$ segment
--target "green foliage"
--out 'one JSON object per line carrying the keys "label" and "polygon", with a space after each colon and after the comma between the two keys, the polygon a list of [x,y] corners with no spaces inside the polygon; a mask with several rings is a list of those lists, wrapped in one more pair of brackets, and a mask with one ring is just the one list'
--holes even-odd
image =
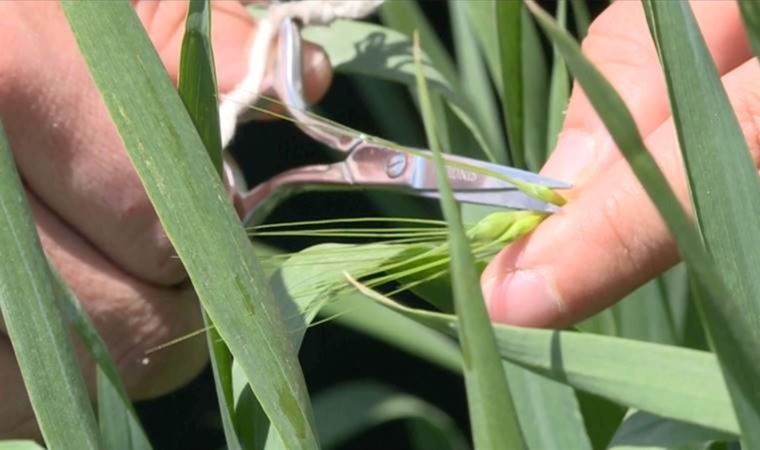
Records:
{"label": "green foliage", "polygon": [[749,448],[760,447],[760,393],[755,386],[760,373],[760,354],[757,343],[760,339],[760,280],[755,273],[760,264],[760,181],[745,140],[712,59],[689,6],[685,3],[663,3],[649,1],[647,11],[650,27],[659,52],[668,85],[671,108],[685,165],[693,206],[702,240],[714,262],[715,273],[724,283],[727,296],[718,296],[705,290],[703,295],[706,302],[702,317],[723,368],[742,429],[742,439]]}
{"label": "green foliage", "polygon": [[202,142],[150,42],[129,4],[120,2],[101,3],[63,2],[64,10],[83,54],[140,177],[164,227],[187,271],[206,311],[235,357],[244,369],[263,408],[282,441],[291,448],[313,448],[317,446],[313,430],[309,401],[293,348],[282,327],[279,307],[275,304],[249,243]]}
{"label": "green foliage", "polygon": [[0,264],[0,309],[5,327],[13,347],[38,424],[48,445],[59,449],[96,449],[101,447],[94,415],[68,332],[60,315],[56,299],[59,294],[57,280],[52,274],[38,238],[30,209],[3,129],[0,124],[0,246],[9,263]]}
{"label": "green foliage", "polygon": [[505,446],[515,449],[526,448],[515,414],[508,386],[496,355],[495,343],[478,280],[475,263],[447,175],[445,163],[437,140],[436,127],[426,81],[422,72],[418,36],[416,36],[415,56],[417,71],[417,83],[422,113],[429,144],[433,151],[436,167],[438,187],[441,194],[441,205],[450,231],[451,272],[455,310],[462,321],[460,335],[465,382],[467,389],[469,409],[475,446],[484,449],[495,449]]}
{"label": "green foliage", "polygon": [[[147,192],[198,293],[207,316],[208,337],[227,449],[333,448],[387,421],[406,420],[412,448],[467,448],[466,440],[446,413],[414,396],[372,381],[342,383],[314,397],[314,419],[296,355],[307,330],[319,314],[464,377],[475,448],[584,449],[705,448],[708,443],[741,440],[750,449],[760,443],[760,401],[754,385],[760,373],[757,345],[760,316],[753,293],[760,292],[755,270],[760,264],[758,180],[741,134],[686,2],[644,2],[668,83],[671,105],[685,162],[697,225],[690,220],[649,154],[624,103],[566,32],[569,7],[578,37],[586,35],[591,17],[584,0],[559,0],[556,21],[531,3],[497,1],[449,2],[454,59],[416,1],[388,1],[381,10],[382,25],[349,20],[303,30],[306,38],[324,47],[338,74],[363,77],[356,81],[384,128],[409,141],[420,139],[421,131],[397,121],[421,112],[437,165],[445,223],[417,223],[376,231],[357,226],[314,231],[256,228],[253,237],[307,235],[323,239],[378,239],[370,244],[325,244],[287,255],[252,248],[220,184],[221,157],[213,55],[210,44],[210,2],[192,0],[186,23],[177,96],[128,4],[65,1],[64,9],[82,51]],[[642,287],[620,304],[577,326],[584,332],[527,329],[489,324],[476,273],[503,246],[536,228],[545,215],[454,205],[440,156],[440,150],[538,169],[554,146],[568,101],[571,76],[579,83],[670,228],[686,264]],[[0,231],[0,248],[16,263],[0,266],[0,306],[48,446],[58,448],[150,448],[106,350],[74,296],[53,274],[41,252],[7,144],[0,138]],[[99,433],[69,346],[60,311],[81,337],[98,365]],[[739,2],[753,49],[759,52],[758,10],[754,2]],[[407,109],[399,95],[366,80],[400,83],[408,88],[419,110]],[[411,308],[388,297],[399,291],[412,291],[434,310]],[[525,185],[530,195],[561,205],[566,200],[554,192]],[[5,441],[0,449],[39,449],[31,442]],[[554,51],[547,60],[536,24],[550,39]],[[706,352],[703,324],[715,350]],[[411,37],[418,30],[422,45],[414,47]],[[271,266],[266,274],[259,266],[260,259]],[[381,205],[391,213],[399,205]]]}
{"label": "green foliage", "polygon": [[[210,2],[206,0],[191,0],[189,4],[180,58],[178,92],[219,176],[222,176],[223,165],[219,118],[217,106],[217,88],[215,67],[211,42],[211,15]],[[233,422],[234,408],[232,385],[232,354],[208,315],[203,311],[204,324],[207,329],[207,342],[217,393],[222,424],[228,447],[233,450],[241,448]]]}

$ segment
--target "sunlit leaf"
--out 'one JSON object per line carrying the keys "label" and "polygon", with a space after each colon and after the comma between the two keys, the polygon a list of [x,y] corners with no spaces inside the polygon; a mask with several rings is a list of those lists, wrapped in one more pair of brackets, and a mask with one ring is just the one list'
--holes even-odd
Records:
{"label": "sunlit leaf", "polygon": [[435,131],[435,123],[429,103],[427,84],[421,69],[419,42],[415,46],[418,90],[428,142],[433,151],[442,209],[448,225],[451,257],[451,270],[455,309],[462,322],[461,344],[465,379],[473,438],[476,447],[494,449],[506,447],[514,449],[524,448],[525,444],[515,415],[511,396],[496,352],[495,343],[479,284],[475,263],[447,175],[446,168]]}
{"label": "sunlit leaf", "polygon": [[56,448],[96,449],[100,447],[97,428],[82,374],[67,330],[56,301],[57,281],[52,275],[40,243],[34,223],[4,130],[0,124],[0,245],[7,263],[0,265],[0,310],[6,330],[12,344],[37,421],[48,446]]}
{"label": "sunlit leaf", "polygon": [[[735,435],[740,431],[715,355],[707,352],[594,334],[563,331],[522,328],[495,324],[493,328],[496,337],[499,354],[506,360],[578,389],[607,398],[626,406],[640,409],[662,416],[711,428]],[[376,293],[364,290],[364,293],[380,303],[441,333],[458,336],[460,325],[456,316],[405,307]]]}
{"label": "sunlit leaf", "polygon": [[295,353],[282,324],[281,313],[271,294],[244,231],[200,138],[147,36],[129,3],[121,2],[102,3],[67,1],[62,4],[79,46],[132,161],[165,230],[187,271],[202,304],[251,382],[255,393],[280,438],[289,448],[313,448],[318,445],[313,430],[309,399]]}
{"label": "sunlit leaf", "polygon": [[715,271],[726,285],[728,296],[714,296],[710,291],[703,291],[707,305],[703,317],[724,371],[742,429],[742,439],[748,447],[760,446],[760,394],[755,385],[760,373],[760,352],[757,344],[760,339],[760,278],[756,274],[760,260],[760,180],[735,114],[726,94],[712,58],[689,5],[681,2],[648,2],[647,14],[664,69],[670,97],[671,108],[686,169],[691,196],[701,235],[710,254],[715,262]]}
{"label": "sunlit leaf", "polygon": [[[181,50],[180,59],[178,91],[219,176],[221,177],[223,168],[219,118],[217,104],[217,87],[213,52],[211,44],[211,15],[210,2],[206,0],[191,0],[189,4]],[[234,410],[231,375],[232,355],[208,315],[202,311],[210,357],[216,388],[222,424],[228,448],[234,450],[241,448],[233,422]]]}

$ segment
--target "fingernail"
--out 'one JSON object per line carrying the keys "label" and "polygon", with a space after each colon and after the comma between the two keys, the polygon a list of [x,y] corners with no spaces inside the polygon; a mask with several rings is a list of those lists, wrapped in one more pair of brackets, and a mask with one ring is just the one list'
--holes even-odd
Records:
{"label": "fingernail", "polygon": [[557,145],[543,173],[570,183],[576,183],[583,178],[584,173],[591,169],[592,163],[597,159],[595,144],[595,139],[588,133],[573,129],[562,132],[559,137]]}
{"label": "fingernail", "polygon": [[554,324],[563,312],[562,302],[557,290],[551,282],[541,273],[533,270],[516,270],[503,278],[495,276],[483,282],[483,289],[491,319],[497,322],[515,325],[540,327]]}

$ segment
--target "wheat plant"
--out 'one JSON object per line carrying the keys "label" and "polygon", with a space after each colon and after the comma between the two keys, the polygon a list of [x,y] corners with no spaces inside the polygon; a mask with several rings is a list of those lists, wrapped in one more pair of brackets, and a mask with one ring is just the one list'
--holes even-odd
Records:
{"label": "wheat plant", "polygon": [[[442,218],[405,217],[404,202],[378,202],[382,216],[262,223],[245,229],[237,216],[221,182],[221,151],[208,0],[190,0],[178,88],[173,86],[129,3],[61,0],[72,31],[150,199],[195,288],[203,310],[225,449],[352,448],[354,438],[377,426],[400,420],[407,423],[407,447],[419,449],[656,449],[760,448],[760,296],[760,195],[760,187],[742,135],[687,1],[644,0],[644,7],[666,77],[696,218],[688,217],[648,151],[624,102],[581,51],[577,41],[585,35],[590,16],[584,0],[558,0],[555,17],[531,1],[448,1],[453,56],[423,12],[423,4],[410,0],[388,0],[380,11],[381,24],[342,19],[327,27],[306,27],[303,37],[324,47],[337,74],[348,77],[386,135],[376,139],[408,153],[413,142],[425,140],[438,167]],[[546,218],[544,214],[455,205],[447,184],[442,150],[535,170],[542,166],[555,142],[573,79],[581,86],[675,238],[684,264],[639,289],[623,302],[568,330],[529,329],[489,323],[479,285],[478,273],[499,250],[533,231]],[[104,345],[82,308],[43,255],[8,145],[0,128],[0,247],[10,262],[0,265],[0,307],[45,442],[0,441],[0,449],[153,449]],[[446,411],[413,392],[403,392],[377,380],[351,380],[310,396],[297,353],[311,326],[325,321],[351,328],[462,378],[469,420],[454,420],[462,411]],[[66,329],[77,332],[98,365],[97,414],[90,404]],[[740,6],[752,44],[760,43],[760,8],[744,0]],[[318,239],[320,244],[289,251],[261,244],[264,239]],[[521,184],[523,191],[561,206],[565,200],[557,192]],[[572,13],[576,38],[568,32],[568,12]],[[409,88],[408,93],[390,88],[388,82]]]}

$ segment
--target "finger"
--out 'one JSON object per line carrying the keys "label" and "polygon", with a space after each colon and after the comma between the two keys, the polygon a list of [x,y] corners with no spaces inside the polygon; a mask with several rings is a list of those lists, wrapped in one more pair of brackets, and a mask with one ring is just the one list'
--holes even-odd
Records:
{"label": "finger", "polygon": [[[201,329],[203,325],[195,296],[190,285],[180,288],[161,288],[144,283],[124,273],[107,260],[30,194],[29,200],[44,250],[79,299],[106,343],[120,371],[128,392],[135,398],[151,398],[175,389],[193,379],[207,363],[205,339],[191,339],[153,354],[146,360],[146,351],[171,340]],[[92,395],[94,391],[95,377],[92,362],[83,346],[76,340],[76,348],[84,368],[85,379]],[[0,322],[0,330],[5,331],[4,324]]]}
{"label": "finger", "polygon": [[[647,136],[670,115],[665,81],[657,53],[652,41],[641,2],[615,2],[594,21],[583,44],[584,53],[616,88],[631,111],[642,134]],[[542,172],[578,185],[583,183],[621,157],[600,119],[576,83],[569,103],[564,125],[556,149]],[[691,4],[702,32],[720,73],[724,74],[747,60],[751,54],[736,2],[716,1],[698,1]]]}
{"label": "finger", "polygon": [[[539,227],[531,237],[499,254],[483,275],[483,288],[492,318],[496,321],[520,325],[561,327],[582,319],[608,306],[675,263],[678,258],[676,248],[662,220],[626,162],[620,159],[587,186],[578,197]],[[760,65],[754,58],[722,78],[750,148],[755,165],[760,159],[759,132],[756,119],[760,106]],[[647,144],[684,206],[689,206],[689,197],[675,131],[672,122],[668,120],[647,138]]]}
{"label": "finger", "polygon": [[19,11],[18,20],[13,22],[16,29],[0,26],[0,40],[8,39],[15,44],[4,51],[0,63],[0,112],[17,165],[27,186],[38,195],[41,201],[89,241],[110,260],[136,276],[155,283],[172,284],[182,281],[186,276],[159,222],[122,145],[121,140],[90,76],[59,5],[52,2],[18,2],[0,6],[5,7],[15,6]]}
{"label": "finger", "polygon": [[[256,26],[252,18],[241,3],[234,1],[212,2],[212,41],[219,91],[226,92],[232,90],[245,75],[248,67],[247,58],[249,49],[256,31]],[[176,81],[179,73],[179,60],[184,30],[184,22],[187,12],[187,2],[166,2],[155,0],[141,0],[134,2],[136,12],[146,27],[171,77]],[[322,49],[312,43],[304,42],[304,95],[308,102],[314,102],[323,96],[331,80],[332,73],[328,58]],[[263,91],[268,91],[273,82],[271,70],[264,80]],[[270,69],[274,66],[269,64]]]}

